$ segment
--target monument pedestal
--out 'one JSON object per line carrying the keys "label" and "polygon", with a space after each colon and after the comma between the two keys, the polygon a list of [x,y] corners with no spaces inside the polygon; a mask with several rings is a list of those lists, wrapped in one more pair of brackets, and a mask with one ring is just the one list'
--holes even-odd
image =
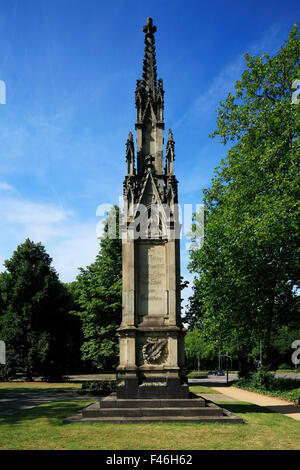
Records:
{"label": "monument pedestal", "polygon": [[125,423],[133,423],[174,422],[197,423],[203,422],[216,423],[224,422],[228,423],[237,424],[243,423],[243,420],[230,412],[207,400],[192,394],[186,399],[125,399],[117,398],[116,394],[112,394],[106,397],[103,397],[99,400],[85,408],[82,412],[65,420],[64,423],[85,422],[95,422],[114,423],[118,424]]}
{"label": "monument pedestal", "polygon": [[[189,391],[185,375],[185,371],[179,364],[178,357],[183,355],[183,351],[179,352],[179,347],[183,348],[183,343],[185,330],[176,326],[158,326],[156,320],[152,320],[152,325],[155,323],[156,326],[149,326],[149,316],[147,322],[148,326],[141,326],[132,328],[124,327],[119,327],[121,349],[120,358],[120,364],[117,370],[117,398],[124,399],[134,398],[139,399],[149,398],[162,399],[172,398],[185,399],[189,398]],[[132,355],[129,354],[132,349]],[[129,362],[131,356],[132,362]]]}

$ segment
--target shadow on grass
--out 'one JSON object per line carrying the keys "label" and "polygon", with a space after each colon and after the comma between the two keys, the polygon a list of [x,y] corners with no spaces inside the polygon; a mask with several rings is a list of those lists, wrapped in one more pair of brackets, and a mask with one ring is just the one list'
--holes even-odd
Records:
{"label": "shadow on grass", "polygon": [[54,388],[48,387],[50,388],[43,387],[39,388],[19,387],[9,387],[5,388],[1,388],[0,391],[0,397],[2,393],[3,394],[8,394],[29,393],[57,393],[55,392],[64,393],[69,393],[76,392],[80,389],[76,387],[64,388],[59,388],[52,387]]}
{"label": "shadow on grass", "polygon": [[[48,425],[55,426],[62,426],[64,419],[76,414],[95,400],[91,399],[85,400],[60,400],[37,406],[31,409],[19,412],[12,415],[0,416],[0,425],[9,425],[28,424],[36,420],[41,419],[46,420]],[[253,414],[274,414],[275,411],[253,404],[241,402],[234,403],[222,402],[221,401],[216,403],[234,414],[243,417]],[[170,425],[199,426],[199,423],[167,423]],[[105,423],[91,423],[94,425],[105,425]],[[89,423],[74,423],[82,425]],[[216,424],[214,423],[208,423],[212,426]],[[224,423],[217,423],[219,425],[224,425]],[[200,423],[203,425],[207,425],[207,423]],[[161,425],[167,424],[162,422]],[[159,423],[155,423],[157,426]]]}
{"label": "shadow on grass", "polygon": [[243,402],[234,403],[228,402],[218,402],[216,401],[217,404],[223,408],[224,408],[235,414],[259,413],[263,413],[266,414],[270,413],[274,413],[275,411],[254,404]]}
{"label": "shadow on grass", "polygon": [[62,399],[57,401],[52,401],[49,403],[36,406],[28,410],[20,411],[14,414],[8,415],[4,415],[0,416],[0,424],[12,424],[10,425],[36,420],[42,418],[47,419],[48,424],[55,425],[63,425],[62,421],[66,418],[79,412],[83,408],[89,405],[93,400],[80,401],[74,400],[63,401]]}

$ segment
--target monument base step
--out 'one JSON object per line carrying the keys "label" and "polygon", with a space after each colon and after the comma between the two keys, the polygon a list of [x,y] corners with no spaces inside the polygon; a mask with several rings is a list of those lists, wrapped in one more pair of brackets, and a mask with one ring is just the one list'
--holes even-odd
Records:
{"label": "monument base step", "polygon": [[155,408],[159,409],[164,408],[183,407],[187,408],[192,407],[205,407],[205,399],[197,397],[184,399],[117,399],[112,393],[110,396],[103,398],[99,403],[100,408]]}
{"label": "monument base step", "polygon": [[134,400],[128,399],[117,399],[115,394],[111,394],[110,396],[104,397],[85,408],[78,414],[64,420],[64,423],[81,422],[92,422],[115,423],[119,424],[124,423],[140,423],[163,422],[184,422],[188,423],[215,422],[243,423],[242,419],[225,409],[201,397],[191,395],[191,399],[178,399],[170,400],[156,399],[148,400],[138,399]]}

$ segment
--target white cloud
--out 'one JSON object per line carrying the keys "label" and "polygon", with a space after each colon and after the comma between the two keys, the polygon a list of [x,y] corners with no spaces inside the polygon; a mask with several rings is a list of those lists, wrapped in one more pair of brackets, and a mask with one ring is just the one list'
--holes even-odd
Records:
{"label": "white cloud", "polygon": [[14,189],[13,186],[12,186],[6,182],[0,181],[0,190],[9,191]]}
{"label": "white cloud", "polygon": [[53,265],[59,274],[62,281],[67,282],[74,280],[79,272],[78,267],[85,267],[95,261],[96,256],[99,250],[99,241],[96,235],[95,224],[91,223],[85,223],[83,224],[78,224],[70,225],[66,231],[65,237],[54,243],[49,244],[49,248],[53,261]]}
{"label": "white cloud", "polygon": [[64,228],[61,222],[65,221],[73,214],[69,211],[66,211],[62,208],[49,204],[40,204],[29,201],[4,197],[0,199],[0,213],[1,223],[12,228],[13,226],[22,238],[27,237],[31,238],[35,240],[39,239],[45,242],[54,236],[62,236],[64,233]]}
{"label": "white cloud", "polygon": [[63,220],[73,213],[67,212],[62,208],[49,204],[41,204],[14,199],[4,199],[2,202],[2,207],[0,210],[0,214],[12,222],[20,224],[26,224],[49,225]]}
{"label": "white cloud", "polygon": [[53,265],[57,271],[61,280],[68,282],[73,281],[78,273],[78,267],[85,267],[94,261],[99,248],[99,243],[96,232],[97,219],[82,222],[76,219],[74,213],[59,206],[37,203],[30,201],[0,197],[0,218],[1,222],[0,239],[0,259],[1,263],[0,270],[3,270],[3,260],[10,258],[17,245],[24,242],[27,237],[36,242],[40,242],[45,246],[46,250],[53,259]]}

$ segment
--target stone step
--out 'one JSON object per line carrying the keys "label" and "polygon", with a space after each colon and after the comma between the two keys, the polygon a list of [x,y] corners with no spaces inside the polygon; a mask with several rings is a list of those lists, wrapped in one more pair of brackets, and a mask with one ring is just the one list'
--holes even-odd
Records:
{"label": "stone step", "polygon": [[200,407],[205,407],[205,400],[202,398],[196,398],[192,399],[120,399],[116,400],[110,399],[104,399],[100,400],[100,408],[145,408],[171,408],[173,407],[178,408],[182,408],[193,407],[191,408]]}
{"label": "stone step", "polygon": [[222,423],[220,422],[235,424],[242,424],[244,420],[234,415],[225,415],[221,416],[192,416],[164,416],[163,419],[159,416],[128,417],[122,417],[118,416],[114,417],[88,417],[76,416],[65,419],[63,423],[84,422],[92,422],[96,423],[99,422],[103,423],[120,424],[129,424],[140,423],[147,424],[156,422],[165,423]]}
{"label": "stone step", "polygon": [[178,422],[195,423],[208,422],[217,423],[226,422],[236,424],[243,423],[242,419],[234,414],[210,401],[206,401],[204,407],[165,407],[155,408],[151,407],[117,408],[100,408],[100,402],[98,401],[91,404],[75,415],[64,420],[64,423],[83,422],[93,422],[114,423],[118,424],[125,423],[138,423],[171,422],[175,423]]}
{"label": "stone step", "polygon": [[179,416],[177,417],[188,416],[210,416],[214,417],[223,415],[222,409],[220,408],[198,407],[194,408],[190,407],[184,408],[177,408],[173,407],[169,408],[107,408],[89,409],[83,410],[83,417],[118,417],[145,417],[147,416],[152,417]]}

